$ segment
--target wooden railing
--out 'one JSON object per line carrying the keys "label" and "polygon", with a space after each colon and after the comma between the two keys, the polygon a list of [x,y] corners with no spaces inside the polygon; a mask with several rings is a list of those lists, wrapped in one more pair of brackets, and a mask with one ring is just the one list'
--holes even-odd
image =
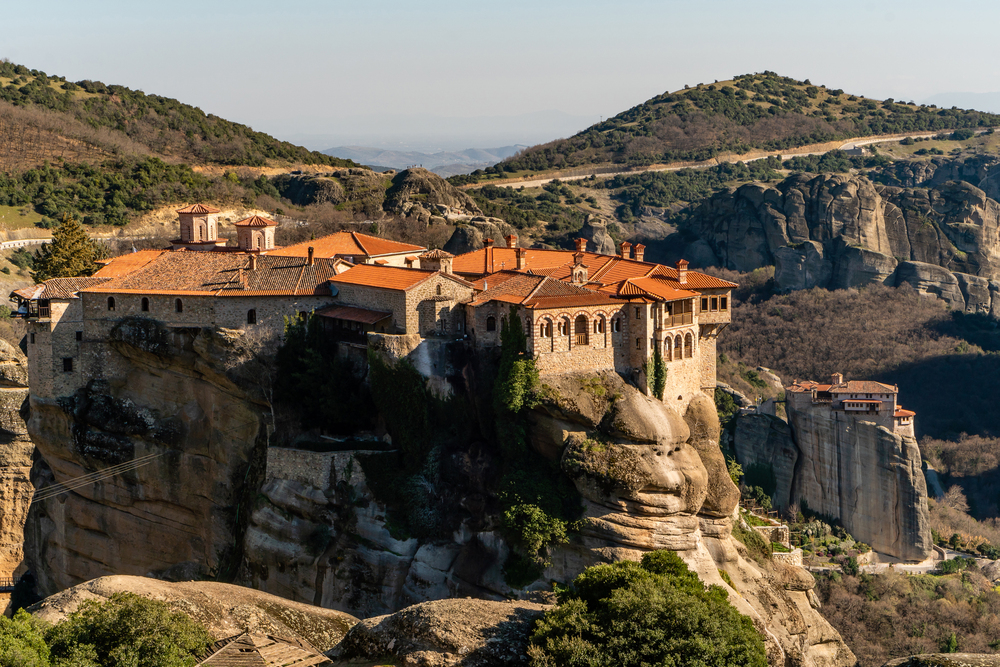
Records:
{"label": "wooden railing", "polygon": [[588,345],[589,343],[588,338],[588,334],[584,333],[577,333],[576,336],[575,343],[577,346]]}
{"label": "wooden railing", "polygon": [[664,317],[664,327],[670,327],[693,323],[693,313],[683,313]]}

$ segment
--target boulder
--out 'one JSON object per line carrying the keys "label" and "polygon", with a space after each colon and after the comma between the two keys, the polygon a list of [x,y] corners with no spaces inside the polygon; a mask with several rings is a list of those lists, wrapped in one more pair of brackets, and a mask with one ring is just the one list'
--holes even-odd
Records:
{"label": "boulder", "polygon": [[951,272],[944,268],[924,262],[909,261],[900,263],[896,271],[896,286],[906,283],[922,294],[935,296],[945,301],[949,308],[965,309],[965,299],[960,288],[958,280]]}
{"label": "boulder", "polygon": [[587,251],[610,255],[614,255],[617,251],[614,241],[607,232],[607,227],[605,222],[600,220],[592,214],[588,214],[585,218],[583,226],[579,232],[578,236],[588,240]]}
{"label": "boulder", "polygon": [[993,291],[991,291],[991,281],[985,278],[961,273],[954,273],[965,302],[965,311],[973,313],[984,313],[988,314],[992,311]]}
{"label": "boulder", "polygon": [[832,289],[847,289],[877,283],[883,284],[890,280],[898,265],[898,260],[885,254],[864,248],[851,246],[843,249],[838,255],[829,286]]}
{"label": "boulder", "polygon": [[689,444],[696,450],[707,472],[708,492],[700,511],[704,515],[723,517],[731,516],[740,501],[740,491],[729,475],[727,463],[718,443],[720,425],[717,410],[713,401],[703,394],[698,394],[691,401],[683,417],[690,430]]}
{"label": "boulder", "polygon": [[474,218],[458,225],[452,235],[444,246],[444,250],[455,255],[482,249],[485,238],[490,238],[498,248],[506,245],[506,236],[515,233],[515,229],[503,221],[495,218]]}
{"label": "boulder", "polygon": [[775,286],[780,291],[789,291],[819,287],[825,287],[829,284],[833,271],[833,264],[825,258],[822,244],[815,241],[806,241],[794,246],[784,246],[774,250],[775,277]]}
{"label": "boulder", "polygon": [[367,619],[356,624],[331,654],[339,658],[376,660],[391,656],[402,664],[435,667],[458,665],[465,667],[494,667],[528,664],[527,649],[535,621],[542,616],[548,606],[524,601],[494,601],[470,599],[452,599],[420,603],[391,614]]}

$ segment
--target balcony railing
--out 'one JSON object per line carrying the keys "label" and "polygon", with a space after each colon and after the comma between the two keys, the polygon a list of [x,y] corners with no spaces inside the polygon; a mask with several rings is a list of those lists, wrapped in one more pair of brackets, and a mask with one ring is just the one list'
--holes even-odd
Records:
{"label": "balcony railing", "polygon": [[673,315],[668,315],[664,317],[664,327],[671,327],[684,325],[693,323],[693,313],[690,312]]}
{"label": "balcony railing", "polygon": [[589,345],[588,334],[584,333],[577,333],[575,336],[575,344],[578,346]]}

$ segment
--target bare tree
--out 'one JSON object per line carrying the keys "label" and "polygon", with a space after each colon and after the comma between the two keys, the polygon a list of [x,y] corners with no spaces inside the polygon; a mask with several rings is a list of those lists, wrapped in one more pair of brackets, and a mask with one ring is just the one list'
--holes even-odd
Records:
{"label": "bare tree", "polygon": [[941,501],[945,505],[958,512],[968,513],[969,507],[966,497],[961,487],[957,485],[952,485],[945,493]]}

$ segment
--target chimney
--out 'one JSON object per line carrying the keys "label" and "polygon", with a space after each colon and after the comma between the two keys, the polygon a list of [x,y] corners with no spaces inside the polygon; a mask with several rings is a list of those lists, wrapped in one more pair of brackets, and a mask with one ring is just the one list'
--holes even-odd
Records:
{"label": "chimney", "polygon": [[634,248],[634,256],[635,260],[639,261],[643,261],[645,246],[641,244],[637,244]]}
{"label": "chimney", "polygon": [[681,259],[677,261],[676,266],[678,274],[678,284],[687,284],[687,268],[689,264],[685,259]]}
{"label": "chimney", "polygon": [[526,260],[527,250],[523,248],[517,248],[516,252],[517,256],[517,270],[526,270]]}
{"label": "chimney", "polygon": [[249,268],[251,271],[255,271],[257,267],[257,254],[250,254]]}
{"label": "chimney", "polygon": [[621,258],[626,259],[630,259],[631,257],[630,248],[631,250],[631,245],[628,241],[623,241],[620,245],[620,250],[619,254]]}
{"label": "chimney", "polygon": [[582,253],[586,251],[587,239],[583,238],[578,238],[574,240],[577,253]]}
{"label": "chimney", "polygon": [[578,266],[578,265],[582,264],[583,258],[584,256],[582,252],[576,252],[578,253],[574,253],[574,266]]}
{"label": "chimney", "polygon": [[495,241],[491,238],[487,238],[489,237],[483,239],[483,245],[485,248],[489,248],[493,246],[494,242]]}
{"label": "chimney", "polygon": [[310,246],[307,250],[307,261],[309,266],[313,266],[315,263],[315,258],[314,254],[315,252],[314,247]]}
{"label": "chimney", "polygon": [[518,239],[517,235],[512,233],[505,237],[506,239],[508,249],[509,248],[517,248]]}
{"label": "chimney", "polygon": [[830,378],[831,385],[836,385],[843,384],[844,380],[842,373],[833,373]]}

